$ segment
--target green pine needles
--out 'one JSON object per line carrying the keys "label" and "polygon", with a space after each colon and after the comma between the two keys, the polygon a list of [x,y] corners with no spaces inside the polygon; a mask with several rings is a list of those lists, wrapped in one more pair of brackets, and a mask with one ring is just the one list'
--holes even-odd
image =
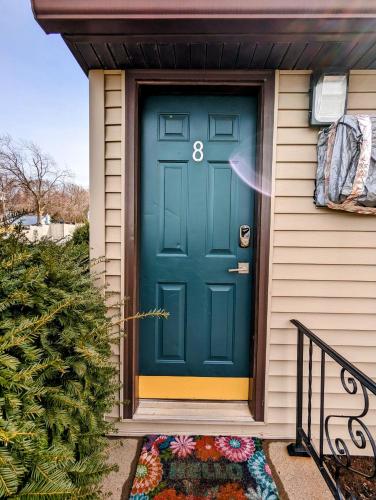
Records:
{"label": "green pine needles", "polygon": [[101,498],[100,481],[111,469],[106,463],[106,435],[112,428],[104,419],[105,413],[109,412],[115,401],[117,370],[110,361],[111,346],[109,339],[110,320],[105,317],[105,307],[101,294],[93,285],[89,270],[88,246],[85,237],[63,245],[45,241],[34,244],[26,244],[18,233],[10,234],[3,229],[0,234],[0,498],[35,499]]}

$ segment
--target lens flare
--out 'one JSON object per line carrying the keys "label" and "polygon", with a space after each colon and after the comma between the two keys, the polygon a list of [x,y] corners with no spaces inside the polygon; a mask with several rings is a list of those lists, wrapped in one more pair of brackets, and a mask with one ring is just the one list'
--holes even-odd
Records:
{"label": "lens flare", "polygon": [[259,193],[265,196],[271,197],[271,192],[269,187],[270,183],[269,180],[261,176],[257,171],[256,167],[254,146],[253,148],[250,144],[241,144],[231,155],[229,159],[230,166],[238,177],[247,185]]}

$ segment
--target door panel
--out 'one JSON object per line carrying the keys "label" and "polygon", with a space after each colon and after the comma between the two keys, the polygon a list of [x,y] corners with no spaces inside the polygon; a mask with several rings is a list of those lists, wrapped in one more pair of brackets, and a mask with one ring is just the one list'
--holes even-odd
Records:
{"label": "door panel", "polygon": [[[255,96],[206,96],[180,95],[176,96],[148,96],[144,102],[141,136],[141,207],[140,304],[143,311],[160,307],[170,312],[169,320],[145,320],[140,323],[140,374],[152,376],[219,377],[249,377],[251,373],[250,359],[252,314],[252,274],[229,273],[228,268],[236,268],[239,262],[249,262],[252,270],[253,248],[239,248],[239,226],[245,223],[254,229],[254,190],[240,178],[232,167],[231,160],[241,157],[243,171],[249,179],[255,164],[257,100]],[[195,161],[193,155],[195,141],[202,141],[203,161]]]}
{"label": "door panel", "polygon": [[166,361],[185,362],[186,330],[186,285],[179,283],[158,283],[157,288],[158,298],[157,303],[159,308],[164,309],[170,312],[170,321],[159,321],[157,325],[158,326],[157,339],[157,360],[160,362]]}
{"label": "door panel", "polygon": [[228,162],[222,163],[208,163],[208,173],[207,224],[208,232],[207,236],[208,246],[207,254],[218,255],[234,255],[236,251],[235,247],[236,243],[231,236],[236,224],[236,181],[234,178],[234,174]]}
{"label": "door panel", "polygon": [[159,222],[160,238],[160,254],[171,255],[177,254],[186,255],[187,237],[187,196],[188,192],[187,177],[188,168],[187,163],[170,163],[162,162],[158,164],[159,204],[159,210],[160,218]]}
{"label": "door panel", "polygon": [[234,285],[208,285],[208,317],[210,322],[208,331],[209,335],[208,357],[204,363],[217,362],[222,362],[233,363],[233,347],[235,339],[235,306],[234,302],[235,296],[234,289]]}

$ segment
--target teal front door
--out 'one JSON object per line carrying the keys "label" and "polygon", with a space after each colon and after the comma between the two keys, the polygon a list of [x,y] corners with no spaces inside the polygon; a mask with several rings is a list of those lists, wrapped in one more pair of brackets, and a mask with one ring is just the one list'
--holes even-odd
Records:
{"label": "teal front door", "polygon": [[[254,253],[253,245],[255,193],[249,182],[255,169],[257,104],[257,96],[209,95],[161,95],[147,97],[143,103],[141,141],[141,207],[140,310],[145,311],[161,307],[170,313],[169,320],[145,320],[140,322],[139,371],[141,376],[243,378],[251,376],[251,356],[253,315],[252,272]],[[249,273],[229,272],[245,264],[249,264]],[[250,242],[240,240],[241,225],[245,236],[250,226]]]}

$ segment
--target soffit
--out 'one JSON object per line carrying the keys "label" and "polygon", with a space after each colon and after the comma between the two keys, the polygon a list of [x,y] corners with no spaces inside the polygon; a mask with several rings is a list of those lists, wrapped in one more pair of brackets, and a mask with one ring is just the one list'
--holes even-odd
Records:
{"label": "soffit", "polygon": [[366,69],[376,68],[376,2],[363,0],[351,2],[340,0],[313,0],[298,8],[296,0],[266,0],[254,2],[247,0],[215,0],[183,0],[179,2],[168,0],[136,0],[130,1],[110,0],[32,0],[35,18],[47,33],[60,33],[84,71],[94,69],[139,68],[215,69],[315,69],[332,67]]}

